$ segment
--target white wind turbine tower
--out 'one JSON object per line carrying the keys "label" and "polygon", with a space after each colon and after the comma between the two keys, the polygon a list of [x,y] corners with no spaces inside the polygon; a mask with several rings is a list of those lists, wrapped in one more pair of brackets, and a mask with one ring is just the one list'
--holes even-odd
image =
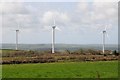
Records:
{"label": "white wind turbine tower", "polygon": [[16,50],[18,50],[18,34],[19,30],[17,28],[16,33]]}
{"label": "white wind turbine tower", "polygon": [[61,31],[61,29],[56,26],[56,23],[55,18],[54,16],[53,20],[52,33],[52,53],[55,53],[55,29],[59,31]]}
{"label": "white wind turbine tower", "polygon": [[[103,36],[103,41],[102,39],[103,43],[103,48],[102,51],[104,55],[105,53],[105,47],[106,37],[107,31],[106,30],[107,26],[106,25],[103,31],[102,30]],[[108,35],[107,34],[107,36],[108,36]]]}
{"label": "white wind turbine tower", "polygon": [[18,41],[20,40],[18,40],[19,28],[19,23],[18,25],[18,29],[14,30],[16,31],[16,50],[18,50]]}
{"label": "white wind turbine tower", "polygon": [[56,26],[55,21],[54,19],[54,25],[52,27],[52,53],[55,53],[55,30]]}

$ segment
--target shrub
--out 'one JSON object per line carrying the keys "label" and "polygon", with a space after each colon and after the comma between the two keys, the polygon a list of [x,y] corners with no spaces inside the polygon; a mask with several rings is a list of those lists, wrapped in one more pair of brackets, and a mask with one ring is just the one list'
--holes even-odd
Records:
{"label": "shrub", "polygon": [[107,54],[104,54],[104,56],[107,56]]}
{"label": "shrub", "polygon": [[113,52],[114,55],[118,56],[119,54],[115,49]]}
{"label": "shrub", "polygon": [[66,48],[65,52],[69,54],[71,54],[70,50],[67,50]]}

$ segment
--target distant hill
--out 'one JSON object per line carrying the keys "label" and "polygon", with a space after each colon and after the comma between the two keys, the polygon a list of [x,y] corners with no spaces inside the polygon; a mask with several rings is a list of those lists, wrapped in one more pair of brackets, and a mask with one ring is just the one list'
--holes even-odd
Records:
{"label": "distant hill", "polygon": [[[73,50],[82,49],[80,48],[85,49],[91,49],[102,50],[102,45],[100,44],[83,44],[85,45],[81,44],[56,44],[55,47],[56,50],[60,50],[60,51],[68,49],[69,50]],[[19,49],[22,50],[51,50],[51,44],[19,44]],[[15,49],[15,44],[0,44],[0,46],[3,46],[1,47],[0,48],[1,49]],[[114,44],[107,44],[106,46],[106,50],[118,50],[118,45]]]}

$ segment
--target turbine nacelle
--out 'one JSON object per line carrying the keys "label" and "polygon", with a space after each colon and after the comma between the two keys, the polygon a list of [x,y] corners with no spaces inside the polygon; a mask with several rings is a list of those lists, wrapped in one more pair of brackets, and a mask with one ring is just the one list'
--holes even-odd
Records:
{"label": "turbine nacelle", "polygon": [[57,27],[55,25],[51,27],[54,29]]}
{"label": "turbine nacelle", "polygon": [[106,33],[105,29],[103,32],[104,33]]}
{"label": "turbine nacelle", "polygon": [[16,30],[16,32],[19,32],[19,30]]}

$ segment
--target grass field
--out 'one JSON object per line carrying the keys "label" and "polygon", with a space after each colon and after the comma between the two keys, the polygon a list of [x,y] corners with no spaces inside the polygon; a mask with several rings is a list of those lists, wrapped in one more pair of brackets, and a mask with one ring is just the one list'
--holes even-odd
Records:
{"label": "grass field", "polygon": [[99,78],[97,77],[104,78],[117,78],[118,76],[118,62],[116,61],[102,61],[98,62],[73,62],[57,63],[46,63],[40,64],[42,63],[34,64],[17,64],[5,65],[1,66],[3,67],[2,71],[3,69],[2,77],[5,78]]}

